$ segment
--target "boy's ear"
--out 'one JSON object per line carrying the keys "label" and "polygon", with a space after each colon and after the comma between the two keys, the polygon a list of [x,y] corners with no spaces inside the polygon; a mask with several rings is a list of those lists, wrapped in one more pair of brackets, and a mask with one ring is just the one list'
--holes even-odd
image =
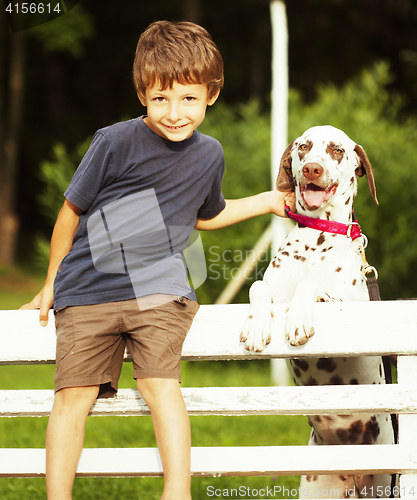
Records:
{"label": "boy's ear", "polygon": [[218,89],[214,95],[208,99],[207,105],[212,106],[216,101],[219,96],[220,92],[220,89]]}
{"label": "boy's ear", "polygon": [[137,92],[137,95],[139,100],[142,105],[142,106],[147,107],[146,104],[146,102],[145,95],[141,93]]}

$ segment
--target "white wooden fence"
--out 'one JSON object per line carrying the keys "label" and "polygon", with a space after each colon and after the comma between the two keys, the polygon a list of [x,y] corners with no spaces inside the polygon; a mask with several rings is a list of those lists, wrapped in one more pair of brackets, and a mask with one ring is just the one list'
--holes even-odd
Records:
{"label": "white wooden fence", "polygon": [[[271,358],[375,355],[398,354],[398,384],[388,385],[284,387],[183,388],[183,395],[190,415],[270,415],[345,414],[365,412],[396,413],[399,417],[399,443],[394,445],[361,445],[359,452],[357,446],[209,447],[192,449],[192,476],[224,475],[243,476],[321,474],[359,474],[400,473],[400,498],[415,498],[417,492],[417,356],[417,300],[359,303],[319,303],[315,305],[316,335],[303,347],[290,347],[283,338],[284,305],[277,305],[275,313],[275,332],[271,344],[260,354],[246,352],[239,340],[240,331],[248,309],[247,305],[209,305],[201,307],[184,344],[183,360],[229,360]],[[55,334],[53,316],[47,329],[38,326],[38,311],[0,311],[0,365],[55,363]],[[153,448],[83,449],[77,476],[162,476],[162,468],[157,450]],[[0,390],[0,417],[47,416],[52,408],[53,392],[49,390]],[[39,477],[44,475],[45,461],[43,449],[0,449],[0,477]],[[149,415],[149,410],[135,389],[122,389],[114,399],[97,401],[90,411],[92,416],[105,416]]]}

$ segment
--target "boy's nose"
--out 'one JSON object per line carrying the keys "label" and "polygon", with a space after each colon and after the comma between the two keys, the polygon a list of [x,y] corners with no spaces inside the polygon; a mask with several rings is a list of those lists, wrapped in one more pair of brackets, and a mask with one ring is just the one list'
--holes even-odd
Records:
{"label": "boy's nose", "polygon": [[172,103],[169,108],[168,113],[168,119],[172,122],[177,122],[181,117],[180,106],[174,103]]}

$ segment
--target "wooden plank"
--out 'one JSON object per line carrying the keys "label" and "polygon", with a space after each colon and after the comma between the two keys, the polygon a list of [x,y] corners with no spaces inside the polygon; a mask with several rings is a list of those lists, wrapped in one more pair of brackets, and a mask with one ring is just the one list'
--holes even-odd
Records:
{"label": "wooden plank", "polygon": [[[187,409],[191,416],[208,415],[230,416],[235,415],[285,415],[375,413],[408,413],[417,412],[417,388],[414,384],[401,386],[393,385],[330,386],[296,387],[231,387],[183,388],[182,390]],[[40,417],[49,415],[53,402],[53,390],[4,391],[0,392],[0,417]],[[93,405],[90,415],[95,416],[147,416],[151,413],[136,389],[121,389],[115,398],[100,399]]]}
{"label": "wooden plank", "polygon": [[[315,335],[306,345],[299,347],[292,347],[285,341],[283,331],[286,305],[279,304],[275,306],[272,343],[261,353],[248,353],[239,341],[239,335],[248,311],[248,304],[210,305],[201,306],[184,344],[183,359],[259,359],[275,357],[297,357],[355,356],[361,354],[372,354],[379,355],[388,353],[413,354],[417,351],[417,337],[414,332],[417,321],[417,301],[394,301],[342,303],[315,303]],[[50,324],[45,329],[38,325],[38,311],[0,311],[0,364],[25,363],[53,363],[55,355],[55,332],[52,312]]]}
{"label": "wooden plank", "polygon": [[[193,477],[206,476],[271,476],[313,474],[344,474],[417,473],[417,461],[412,458],[417,451],[417,447],[402,445],[360,445],[360,453],[357,446],[324,446],[221,447],[210,447],[192,448],[192,473]],[[115,477],[162,476],[162,468],[157,448],[140,448],[94,449],[84,448],[78,467],[77,476],[97,477],[102,476]],[[0,477],[42,477],[45,472],[45,449],[0,449]]]}

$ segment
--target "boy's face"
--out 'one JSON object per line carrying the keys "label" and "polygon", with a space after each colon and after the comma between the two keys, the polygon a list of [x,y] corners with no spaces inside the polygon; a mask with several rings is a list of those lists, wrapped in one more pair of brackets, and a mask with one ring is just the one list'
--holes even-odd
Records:
{"label": "boy's face", "polygon": [[219,93],[209,99],[207,85],[203,84],[188,84],[184,85],[174,82],[172,88],[161,90],[159,85],[146,88],[145,99],[140,99],[143,106],[147,106],[147,116],[144,120],[147,126],[158,135],[173,142],[177,142],[182,141],[190,137],[195,129],[201,124],[204,119],[207,105],[213,105],[217,98]]}

